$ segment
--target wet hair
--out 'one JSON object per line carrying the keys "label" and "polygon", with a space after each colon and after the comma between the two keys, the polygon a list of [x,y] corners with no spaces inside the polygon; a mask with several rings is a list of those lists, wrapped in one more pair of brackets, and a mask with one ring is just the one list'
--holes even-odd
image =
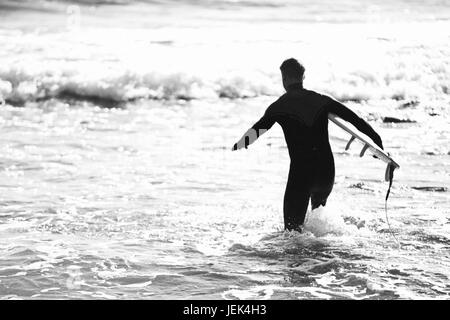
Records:
{"label": "wet hair", "polygon": [[289,77],[297,79],[302,80],[305,70],[304,66],[297,61],[296,59],[292,58],[286,60],[281,64],[280,69],[283,74]]}

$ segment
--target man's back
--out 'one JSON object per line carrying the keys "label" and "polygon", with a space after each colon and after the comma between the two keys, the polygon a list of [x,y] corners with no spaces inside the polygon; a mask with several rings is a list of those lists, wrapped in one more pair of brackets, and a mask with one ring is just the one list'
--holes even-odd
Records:
{"label": "man's back", "polygon": [[263,118],[252,127],[255,129],[269,129],[275,122],[279,123],[283,130],[291,159],[310,157],[313,151],[324,152],[331,152],[330,146],[328,140],[328,120],[325,106],[326,106],[329,100],[324,96],[312,91],[300,88],[293,88],[282,96],[268,108]]}
{"label": "man's back", "polygon": [[335,100],[327,96],[305,89],[300,86],[291,86],[288,91],[272,104],[267,109],[264,115],[252,128],[256,130],[267,130],[271,128],[275,122],[279,123],[283,130],[291,159],[299,157],[308,157],[312,151],[325,152],[331,152],[328,135],[328,114],[332,113],[351,123],[359,130],[370,137],[377,144],[382,148],[381,140],[378,135],[368,124],[349,109]]}

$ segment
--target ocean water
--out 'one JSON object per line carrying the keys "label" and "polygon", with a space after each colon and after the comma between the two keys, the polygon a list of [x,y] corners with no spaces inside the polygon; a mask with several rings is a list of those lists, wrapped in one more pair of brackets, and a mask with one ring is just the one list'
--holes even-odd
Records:
{"label": "ocean water", "polygon": [[[359,299],[449,299],[450,290],[450,109],[450,6],[448,1],[261,1],[8,1],[0,3],[0,284],[0,298],[5,299]],[[266,107],[283,93],[278,66],[288,57],[296,57],[306,65],[305,87],[335,96],[368,121],[381,134],[385,148],[401,166],[396,172],[388,205],[389,229],[384,210],[385,193],[384,164],[368,155],[360,159],[357,142],[344,152],[348,135],[330,123],[330,137],[336,161],[336,182],[327,206],[308,213],[304,233],[283,232],[282,201],[290,162],[280,126],[276,125],[247,150],[231,153],[231,146],[262,115]]]}

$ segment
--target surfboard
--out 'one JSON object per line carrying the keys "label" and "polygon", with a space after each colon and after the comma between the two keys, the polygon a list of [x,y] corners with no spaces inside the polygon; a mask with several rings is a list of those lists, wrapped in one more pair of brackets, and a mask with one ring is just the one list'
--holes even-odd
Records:
{"label": "surfboard", "polygon": [[399,164],[394,161],[388,154],[363,135],[357,132],[345,124],[334,114],[328,114],[328,119],[352,136],[346,145],[345,150],[349,149],[352,142],[356,139],[363,143],[363,147],[360,153],[360,157],[364,156],[365,152],[368,150],[377,158],[387,163],[387,166],[385,176],[385,180],[388,181],[390,180],[393,170],[400,168]]}

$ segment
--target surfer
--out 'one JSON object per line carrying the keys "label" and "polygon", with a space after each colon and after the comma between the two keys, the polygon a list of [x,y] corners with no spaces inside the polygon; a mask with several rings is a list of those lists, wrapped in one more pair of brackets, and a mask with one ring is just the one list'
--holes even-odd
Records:
{"label": "surfer", "polygon": [[334,185],[335,171],[334,160],[328,137],[328,114],[331,113],[351,123],[360,131],[372,139],[383,150],[382,140],[370,125],[345,106],[332,98],[304,88],[303,83],[305,69],[295,58],[284,60],[280,67],[283,85],[286,91],[281,97],[269,106],[260,120],[255,123],[233,147],[233,151],[244,147],[246,148],[272,127],[275,122],[279,123],[283,130],[291,161],[284,199],[283,209],[285,229],[301,231],[310,199],[312,210],[325,205]]}

